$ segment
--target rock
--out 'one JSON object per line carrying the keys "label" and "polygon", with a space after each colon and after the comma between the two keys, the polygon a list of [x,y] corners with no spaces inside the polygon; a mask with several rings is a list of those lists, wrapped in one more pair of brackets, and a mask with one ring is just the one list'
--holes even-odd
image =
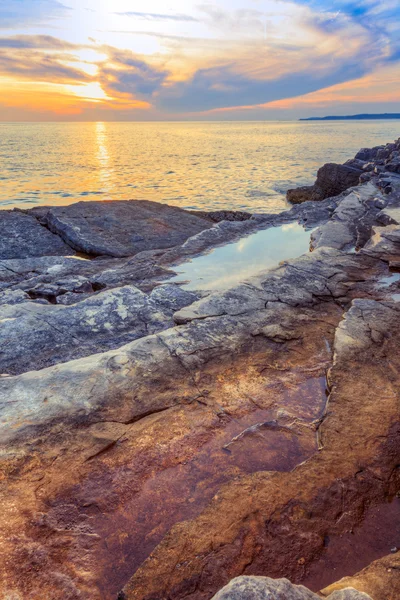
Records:
{"label": "rock", "polygon": [[316,181],[314,185],[288,190],[287,195],[288,201],[294,203],[300,203],[307,200],[320,201],[337,195],[351,187],[358,185],[360,177],[363,172],[360,168],[347,165],[341,165],[333,163],[328,163],[319,169]]}
{"label": "rock", "polygon": [[247,212],[243,211],[223,210],[213,211],[203,211],[191,210],[190,213],[194,215],[202,218],[209,219],[216,223],[223,221],[243,221],[248,220],[252,217],[252,213]]}
{"label": "rock", "polygon": [[17,289],[18,290],[6,290],[0,293],[0,304],[17,304],[25,302],[29,302],[30,298],[27,293],[21,290]]}
{"label": "rock", "polygon": [[361,246],[369,239],[372,226],[377,223],[379,212],[381,198],[377,196],[377,188],[369,182],[360,186],[345,196],[338,204],[330,220],[325,223],[312,232],[311,237],[311,243],[313,248],[327,246],[339,249],[349,248],[353,246]]}
{"label": "rock", "polygon": [[400,174],[400,160],[398,159],[396,160],[394,160],[388,163],[386,163],[385,167],[386,171],[392,172],[395,173]]}
{"label": "rock", "polygon": [[80,276],[74,276],[76,277],[58,278],[52,283],[38,283],[34,286],[26,290],[31,299],[43,298],[52,303],[58,303],[58,299],[59,297],[68,293],[82,294],[88,295],[94,292],[93,286],[87,278]]}
{"label": "rock", "polygon": [[29,292],[35,289],[40,290],[42,286],[55,286],[53,290],[58,303],[66,300],[65,295],[74,294],[77,301],[82,300],[90,293],[94,293],[106,288],[111,288],[134,284],[150,291],[154,285],[173,273],[157,263],[157,259],[163,252],[152,251],[140,253],[133,258],[82,260],[77,258],[55,257],[30,258],[18,260],[10,260],[0,261],[0,289],[19,289]]}
{"label": "rock", "polygon": [[[335,335],[333,363],[327,375],[330,390],[329,409],[320,430],[320,452],[288,473],[265,472],[241,475],[222,487],[200,514],[191,520],[176,523],[124,588],[125,600],[139,600],[143,598],[183,597],[195,599],[209,597],[234,574],[241,574],[245,568],[277,578],[283,569],[291,579],[301,580],[304,569],[324,551],[323,538],[332,531],[339,536],[337,516],[344,495],[346,513],[339,530],[348,532],[363,510],[367,490],[377,492],[375,468],[385,482],[380,489],[384,495],[397,462],[399,444],[397,419],[398,399],[396,388],[399,376],[392,369],[389,382],[385,356],[400,362],[395,350],[399,341],[400,311],[376,301],[370,302],[360,318],[360,305],[346,313],[346,328],[349,333],[349,343],[341,336]],[[241,387],[239,377],[235,374],[232,387],[228,386],[230,393],[239,385],[238,398],[247,392],[258,405],[262,396],[248,378],[245,387]],[[193,349],[189,347],[184,356],[192,359],[189,367],[200,385],[199,371],[205,367],[200,353],[196,370]],[[269,378],[286,365],[289,370],[293,370],[293,362],[288,365],[277,360],[272,364],[267,360]],[[221,372],[222,360],[216,373],[221,384],[216,395],[221,406],[226,373]],[[379,393],[386,401],[379,402],[379,419],[377,419],[376,384],[385,386]],[[354,350],[353,336],[360,325],[362,329],[361,344]],[[198,327],[220,321],[223,317],[214,317],[191,325]],[[214,384],[206,378],[209,403]],[[379,443],[380,431],[386,431],[384,446]],[[341,591],[335,598],[348,598],[349,591]],[[295,310],[297,317],[304,311],[298,306]],[[238,323],[243,324],[243,315],[236,318]],[[279,350],[275,348],[273,356],[277,359]],[[379,328],[380,342],[374,335]],[[275,312],[275,322],[282,322]],[[348,556],[348,548],[343,548],[343,554]]]}
{"label": "rock", "polygon": [[359,180],[361,184],[365,183],[371,180],[373,175],[371,172],[365,172],[360,175],[360,180]]}
{"label": "rock", "polygon": [[[53,364],[96,353],[120,346],[130,341],[167,328],[172,325],[172,310],[167,310],[165,305],[159,304],[133,286],[127,286],[99,293],[71,306],[53,305],[43,305],[28,303],[0,307],[0,344],[2,351],[0,358],[0,372],[16,374],[33,369],[38,370]],[[51,289],[43,290],[43,296],[50,297]],[[185,298],[190,303],[192,294]]]}
{"label": "rock", "polygon": [[388,208],[384,208],[380,214],[380,218],[381,216],[386,220],[385,225],[392,224],[396,224],[400,225],[400,207],[386,207]]}
{"label": "rock", "polygon": [[288,189],[286,195],[287,201],[293,204],[298,204],[309,201],[316,201],[320,200],[320,192],[313,186],[303,186],[293,189]]}
{"label": "rock", "polygon": [[0,210],[0,260],[7,259],[19,259],[28,257],[49,256],[54,256],[56,255],[67,256],[75,253],[71,247],[64,243],[62,239],[42,226],[35,218],[17,211],[10,211]]}
{"label": "rock", "polygon": [[373,256],[378,256],[385,260],[389,260],[389,261],[399,255],[400,249],[400,226],[396,224],[391,224],[384,227],[373,227],[371,237],[362,250],[363,253]]}
{"label": "rock", "polygon": [[51,231],[55,232],[72,247],[81,252],[96,256],[103,255],[118,257],[130,256],[145,250],[170,248],[181,244],[189,237],[212,226],[209,220],[194,215],[179,208],[143,200],[137,201],[88,202],[79,202],[70,206],[50,208],[42,218]]}
{"label": "rock", "polygon": [[[395,174],[383,171],[395,191],[383,197],[373,181],[317,203],[309,202],[278,215],[255,215],[244,221],[204,221],[207,226],[170,249],[148,249],[129,258],[72,259],[60,256],[0,261],[0,290],[6,303],[0,306],[0,574],[0,596],[84,600],[164,598],[194,600],[208,600],[234,576],[252,572],[299,582],[324,561],[325,539],[336,537],[343,544],[340,562],[355,572],[346,534],[357,529],[368,512],[399,492],[397,468],[399,451],[398,398],[400,363],[400,305],[391,295],[396,284],[387,287],[388,266],[400,260],[398,224],[375,228],[383,209],[395,210],[400,206]],[[222,292],[200,297],[165,281],[173,262],[259,229],[296,221],[320,228],[322,246]],[[357,253],[329,247],[346,234],[363,248]],[[102,220],[97,244],[114,244]],[[332,600],[354,598],[355,590],[336,589]],[[315,595],[286,581],[285,599],[298,592]],[[37,219],[48,219],[49,208],[31,211]],[[344,226],[339,238],[329,232],[328,224]],[[390,530],[385,538],[388,548],[398,544]],[[83,239],[95,232],[91,218]],[[121,239],[124,245],[129,236],[126,230]]]}
{"label": "rock", "polygon": [[157,286],[151,293],[149,298],[159,306],[165,307],[169,311],[175,312],[191,304],[199,299],[199,295],[197,294],[183,289],[177,285],[166,284],[166,285]]}
{"label": "rock", "polygon": [[[319,600],[321,597],[313,593],[303,586],[294,585],[286,579],[272,579],[267,577],[253,576],[247,577],[243,576],[234,579],[214,596],[212,600]],[[372,600],[367,594],[361,593],[354,589],[350,588],[339,593],[336,592],[328,597],[329,600]]]}
{"label": "rock", "polygon": [[343,593],[347,587],[353,587],[362,592],[370,595],[373,600],[398,600],[400,597],[400,579],[399,575],[400,563],[400,551],[393,555],[389,555],[373,562],[360,572],[353,576],[346,577],[322,590],[321,593],[322,597],[332,599],[336,598],[335,594]]}
{"label": "rock", "polygon": [[375,146],[377,147],[369,148],[364,148],[359,151],[354,158],[364,161],[370,161],[374,159],[376,159],[377,156],[379,151],[385,147],[383,146]]}

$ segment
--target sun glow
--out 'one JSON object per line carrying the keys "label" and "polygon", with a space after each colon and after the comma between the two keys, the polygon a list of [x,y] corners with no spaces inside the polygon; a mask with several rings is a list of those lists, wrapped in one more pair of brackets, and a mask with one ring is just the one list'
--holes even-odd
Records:
{"label": "sun glow", "polygon": [[99,102],[105,100],[112,100],[105,92],[98,81],[82,85],[64,85],[63,87],[65,91],[85,100],[91,100],[89,101]]}
{"label": "sun glow", "polygon": [[[5,13],[0,5],[0,76],[2,83],[0,102],[0,118],[16,120],[30,112],[33,119],[40,115],[79,115],[93,121],[115,117],[138,119],[201,118],[226,112],[237,118],[245,112],[256,110],[267,118],[281,110],[292,111],[294,116],[306,116],[307,107],[340,106],[345,102],[375,105],[382,104],[382,111],[395,112],[391,106],[398,97],[391,81],[381,78],[379,91],[362,96],[357,93],[357,82],[377,72],[397,71],[397,81],[400,73],[398,48],[400,12],[391,4],[384,1],[378,12],[371,2],[365,4],[365,14],[352,10],[350,3],[344,7],[342,0],[332,0],[328,7],[320,0],[310,3],[299,0],[218,0],[210,4],[187,0],[173,0],[167,5],[160,0],[147,0],[145,8],[128,0],[69,0],[68,7],[59,2],[49,2],[47,12],[39,2],[27,12],[24,0],[9,0]],[[8,19],[6,28],[1,26],[2,19]]]}

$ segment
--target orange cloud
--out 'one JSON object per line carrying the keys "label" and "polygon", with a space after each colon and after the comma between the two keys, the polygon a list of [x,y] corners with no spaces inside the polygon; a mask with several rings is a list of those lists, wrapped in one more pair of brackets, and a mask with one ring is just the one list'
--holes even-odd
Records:
{"label": "orange cloud", "polygon": [[3,91],[0,100],[0,121],[3,108],[21,109],[31,113],[48,113],[58,117],[79,115],[88,109],[100,106],[107,110],[127,110],[138,109],[143,110],[148,109],[150,105],[144,102],[118,98],[97,97],[98,88],[94,89],[92,84],[77,86],[59,85],[16,82],[2,78],[0,82]]}
{"label": "orange cloud", "polygon": [[248,111],[264,109],[276,109],[280,110],[329,107],[333,108],[338,105],[352,103],[363,104],[400,102],[400,86],[399,67],[396,65],[380,69],[373,73],[358,79],[335,85],[313,92],[299,96],[260,104],[221,108],[205,111],[200,114],[207,115],[237,111]]}

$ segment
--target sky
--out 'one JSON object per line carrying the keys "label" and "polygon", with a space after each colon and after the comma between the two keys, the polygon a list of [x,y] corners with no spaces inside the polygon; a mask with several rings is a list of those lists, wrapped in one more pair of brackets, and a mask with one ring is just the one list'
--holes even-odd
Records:
{"label": "sky", "polygon": [[400,0],[218,0],[211,2],[200,0],[19,0],[0,0],[0,121],[222,120],[297,119],[301,117],[369,113],[400,112]]}

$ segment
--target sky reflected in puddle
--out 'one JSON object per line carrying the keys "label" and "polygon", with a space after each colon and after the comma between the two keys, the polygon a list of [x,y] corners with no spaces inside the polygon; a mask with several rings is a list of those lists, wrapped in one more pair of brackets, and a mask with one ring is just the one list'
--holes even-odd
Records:
{"label": "sky reflected in puddle", "polygon": [[297,257],[309,251],[310,239],[310,233],[297,223],[292,223],[259,231],[234,243],[213,249],[210,253],[195,258],[188,262],[178,265],[175,269],[178,274],[169,281],[176,283],[184,282],[183,288],[189,290],[224,290],[235,285],[264,270],[276,267],[281,261]]}

